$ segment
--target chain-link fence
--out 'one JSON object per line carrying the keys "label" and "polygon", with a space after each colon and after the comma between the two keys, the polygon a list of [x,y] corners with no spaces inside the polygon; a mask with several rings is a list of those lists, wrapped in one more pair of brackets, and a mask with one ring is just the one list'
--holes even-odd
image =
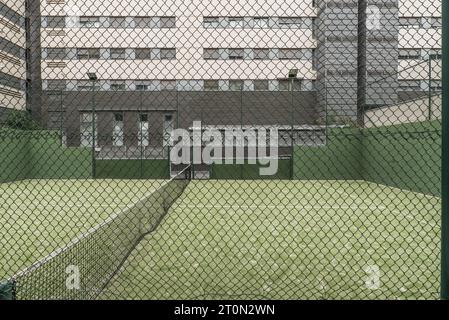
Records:
{"label": "chain-link fence", "polygon": [[273,0],[225,1],[1,0],[0,70],[0,243],[0,297],[7,299],[438,299],[441,293],[442,183],[442,0]]}

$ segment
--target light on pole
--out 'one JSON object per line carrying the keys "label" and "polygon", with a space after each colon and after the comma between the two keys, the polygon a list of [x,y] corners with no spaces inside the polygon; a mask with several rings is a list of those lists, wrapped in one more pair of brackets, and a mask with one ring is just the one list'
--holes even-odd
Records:
{"label": "light on pole", "polygon": [[290,81],[289,86],[290,92],[290,96],[291,102],[290,100],[291,108],[291,140],[290,145],[291,149],[290,166],[290,179],[294,178],[293,177],[293,166],[294,146],[294,112],[293,91],[294,81],[297,79],[298,69],[291,69],[288,74],[288,78]]}
{"label": "light on pole", "polygon": [[88,72],[87,75],[92,84],[92,114],[92,178],[94,178],[95,180],[96,174],[95,153],[96,152],[95,147],[96,143],[95,138],[96,125],[95,112],[95,85],[98,78],[95,72]]}

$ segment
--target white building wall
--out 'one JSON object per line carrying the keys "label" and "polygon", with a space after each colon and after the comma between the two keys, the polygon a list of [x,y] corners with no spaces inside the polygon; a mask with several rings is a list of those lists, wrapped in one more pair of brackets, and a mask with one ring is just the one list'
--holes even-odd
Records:
{"label": "white building wall", "polygon": [[176,60],[133,60],[59,61],[55,69],[55,60],[44,60],[42,64],[42,79],[85,79],[86,70],[96,70],[100,79],[197,79],[270,79],[285,78],[291,68],[299,69],[298,77],[313,81],[316,77],[311,59],[287,60],[203,60],[203,48],[277,48],[314,49],[318,45],[313,36],[312,28],[292,29],[221,28],[217,29],[203,27],[203,16],[288,17],[302,17],[315,18],[317,13],[312,0],[206,1],[193,0],[187,1],[172,0],[164,1],[68,1],[63,5],[48,5],[46,1],[42,0],[42,16],[62,15],[91,16],[176,16],[176,28],[153,29],[131,28],[124,29],[106,28],[80,28],[79,19],[75,18],[73,26],[62,29],[56,29],[43,27],[41,31],[42,48],[64,47],[69,48],[176,48]]}
{"label": "white building wall", "polygon": [[[399,36],[399,43],[400,49],[411,50],[421,50],[421,60],[412,59],[400,61],[399,68],[399,80],[428,80],[429,76],[429,53],[441,52],[442,42],[442,29],[437,27],[430,26],[428,22],[429,18],[441,18],[441,0],[399,0],[400,18],[419,18],[421,22],[421,26],[404,27],[400,29]],[[432,79],[437,81],[441,80],[441,60],[439,61],[432,61]]]}
{"label": "white building wall", "polygon": [[[26,64],[25,59],[26,37],[24,26],[25,4],[25,0],[1,0],[0,3],[3,9],[0,13],[0,38],[2,45],[0,48],[0,75],[1,79],[0,90],[0,108],[13,109],[25,109],[26,105],[25,97],[24,84],[26,77]],[[9,14],[4,15],[3,12],[8,12],[13,13],[12,19]]]}

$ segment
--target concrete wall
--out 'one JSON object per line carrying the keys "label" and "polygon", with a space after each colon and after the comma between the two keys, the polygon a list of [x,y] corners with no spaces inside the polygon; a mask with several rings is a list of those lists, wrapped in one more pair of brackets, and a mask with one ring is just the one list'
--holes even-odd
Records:
{"label": "concrete wall", "polygon": [[428,94],[426,97],[401,103],[374,109],[365,112],[364,121],[366,128],[387,126],[391,125],[427,121],[441,119],[442,103],[442,94],[436,94],[429,97]]}
{"label": "concrete wall", "polygon": [[93,95],[95,100],[95,108],[99,115],[98,124],[99,141],[102,146],[111,146],[113,112],[123,112],[126,142],[127,146],[136,146],[138,129],[137,122],[138,112],[149,113],[150,129],[150,146],[155,147],[162,147],[163,126],[163,115],[173,115],[175,127],[188,128],[197,120],[202,121],[204,125],[290,125],[313,124],[317,119],[316,108],[316,93],[311,91],[285,92],[177,92],[173,91],[157,92],[95,92],[67,92],[44,96],[45,103],[48,107],[45,114],[48,121],[48,127],[57,130],[63,128],[67,136],[68,145],[73,146],[79,145],[80,127],[80,112],[91,112]]}

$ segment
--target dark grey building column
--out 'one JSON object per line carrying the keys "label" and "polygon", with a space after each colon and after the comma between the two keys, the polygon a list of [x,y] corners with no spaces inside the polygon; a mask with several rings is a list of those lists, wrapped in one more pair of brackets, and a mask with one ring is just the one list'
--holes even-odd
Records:
{"label": "dark grey building column", "polygon": [[[316,52],[317,66],[317,101],[322,120],[326,120],[330,124],[347,120],[361,122],[364,110],[376,106],[395,103],[397,99],[398,82],[397,78],[398,60],[398,33],[399,21],[397,0],[354,0],[350,1],[334,0],[317,0],[318,12],[315,28],[315,32],[318,42]],[[368,19],[377,18],[381,21],[377,25]],[[372,12],[378,12],[377,16],[373,16]]]}
{"label": "dark grey building column", "polygon": [[372,19],[369,15],[373,15],[373,10],[379,10],[380,16],[380,23],[379,28],[375,27],[374,28],[368,20],[366,30],[366,108],[371,108],[379,106],[394,104],[398,102],[398,92],[399,86],[398,82],[399,34],[399,7],[398,0],[362,0],[367,2],[368,10],[367,20]]}
{"label": "dark grey building column", "polygon": [[40,31],[41,25],[40,0],[26,0],[26,44],[27,84],[27,108],[31,113],[31,115],[35,121],[45,127],[46,125],[46,121],[43,116],[42,95],[41,58],[41,40]]}
{"label": "dark grey building column", "polygon": [[364,125],[364,112],[366,104],[366,83],[367,67],[366,62],[367,26],[366,22],[367,16],[367,0],[358,0],[358,46],[357,69],[357,123],[360,127]]}

